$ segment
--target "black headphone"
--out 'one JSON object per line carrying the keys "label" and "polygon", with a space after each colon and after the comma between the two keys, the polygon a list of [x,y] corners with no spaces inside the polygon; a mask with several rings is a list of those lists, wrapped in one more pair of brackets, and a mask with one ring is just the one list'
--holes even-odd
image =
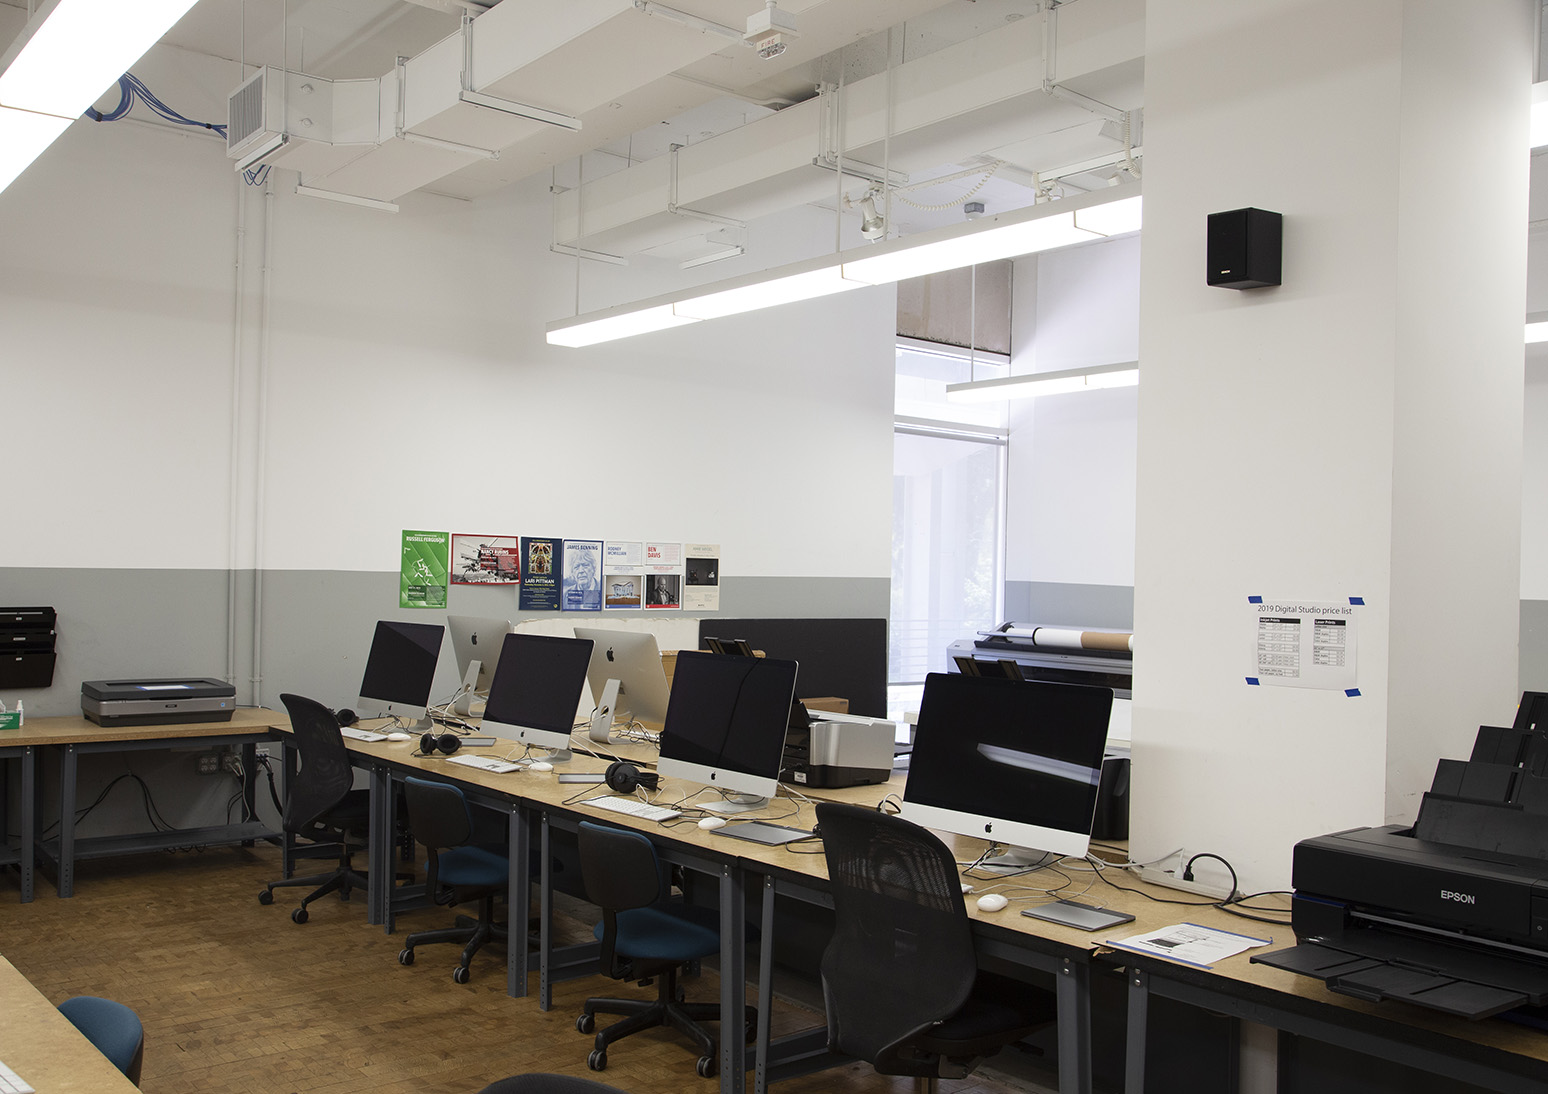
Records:
{"label": "black headphone", "polygon": [[609,788],[619,793],[630,793],[640,787],[653,791],[659,788],[660,778],[659,773],[643,771],[634,764],[622,761],[615,761],[608,766],[605,773],[605,781]]}
{"label": "black headphone", "polygon": [[343,708],[333,712],[334,716],[338,724],[341,728],[353,726],[358,723],[358,717],[355,711],[347,708]]}
{"label": "black headphone", "polygon": [[420,752],[425,755],[432,755],[437,751],[449,755],[458,751],[461,745],[460,737],[452,733],[438,734],[432,731],[423,734],[420,740]]}

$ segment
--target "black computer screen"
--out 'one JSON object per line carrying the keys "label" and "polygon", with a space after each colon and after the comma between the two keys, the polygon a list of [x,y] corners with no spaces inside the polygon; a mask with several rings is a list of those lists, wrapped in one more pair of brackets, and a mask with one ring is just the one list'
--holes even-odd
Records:
{"label": "black computer screen", "polygon": [[671,696],[661,738],[661,758],[768,778],[778,778],[797,670],[797,662],[763,658],[729,657],[684,650],[679,652],[672,681]]}
{"label": "black computer screen", "polygon": [[590,640],[523,633],[505,635],[484,713],[485,721],[568,734],[574,726],[593,646]]}
{"label": "black computer screen", "polygon": [[393,704],[422,707],[428,703],[437,666],[444,629],[441,625],[382,620],[377,623],[359,694],[363,697]]}
{"label": "black computer screen", "polygon": [[1110,689],[969,676],[954,673],[928,675],[919,713],[906,788],[907,802],[973,815],[1060,831],[1090,834],[1113,699]]}

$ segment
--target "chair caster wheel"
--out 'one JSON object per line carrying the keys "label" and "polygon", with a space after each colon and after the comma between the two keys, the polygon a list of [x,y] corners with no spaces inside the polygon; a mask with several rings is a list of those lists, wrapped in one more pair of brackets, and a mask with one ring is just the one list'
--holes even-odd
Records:
{"label": "chair caster wheel", "polygon": [[607,1056],[605,1051],[601,1050],[594,1050],[587,1056],[587,1065],[590,1070],[597,1071],[601,1071],[605,1070],[607,1063]]}
{"label": "chair caster wheel", "polygon": [[404,966],[408,966],[414,964],[415,954],[412,948],[403,948],[398,956],[399,963]]}
{"label": "chair caster wheel", "polygon": [[453,969],[452,978],[456,984],[468,984],[470,977],[470,970],[465,966],[459,966]]}
{"label": "chair caster wheel", "polygon": [[577,1018],[576,1023],[576,1030],[583,1034],[590,1034],[594,1032],[595,1026],[595,1020],[594,1015],[588,1013],[584,1013]]}
{"label": "chair caster wheel", "polygon": [[716,1070],[716,1060],[714,1056],[706,1055],[698,1058],[696,1062],[696,1071],[699,1076],[703,1078],[707,1078],[713,1076]]}
{"label": "chair caster wheel", "polygon": [[292,921],[297,924],[305,924],[309,918],[309,912],[303,907],[294,910],[291,915]]}
{"label": "chair caster wheel", "polygon": [[258,894],[258,901],[261,905],[268,906],[273,904],[274,898],[272,891],[266,889]]}

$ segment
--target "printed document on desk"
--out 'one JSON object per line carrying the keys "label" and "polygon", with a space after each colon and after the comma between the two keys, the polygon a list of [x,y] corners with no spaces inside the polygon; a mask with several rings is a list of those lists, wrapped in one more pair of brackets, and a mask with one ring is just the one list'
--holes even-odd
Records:
{"label": "printed document on desk", "polygon": [[1225,959],[1250,949],[1273,944],[1271,939],[1263,939],[1188,923],[1181,923],[1121,939],[1106,939],[1106,944],[1118,948],[1208,969],[1213,962]]}

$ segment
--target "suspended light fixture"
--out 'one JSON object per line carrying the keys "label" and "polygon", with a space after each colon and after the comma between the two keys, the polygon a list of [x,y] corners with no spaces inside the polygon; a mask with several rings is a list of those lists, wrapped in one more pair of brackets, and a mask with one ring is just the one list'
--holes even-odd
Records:
{"label": "suspended light fixture", "polygon": [[1138,384],[1138,362],[1131,361],[1091,367],[1020,375],[947,385],[945,392],[950,401],[960,403],[988,402],[1009,399],[1034,397],[1100,389],[1134,386]]}
{"label": "suspended light fixture", "polygon": [[0,59],[0,190],[7,186],[189,10],[195,0],[45,0]]}
{"label": "suspended light fixture", "polygon": [[[712,319],[867,286],[872,286],[1133,232],[1141,228],[1142,208],[1138,183],[1134,183],[957,224],[912,236],[827,256],[550,323],[547,329],[547,342],[558,345],[587,345],[692,321]],[[639,313],[657,317],[634,330],[619,321],[622,316]],[[680,322],[661,322],[666,315],[675,316]]]}

